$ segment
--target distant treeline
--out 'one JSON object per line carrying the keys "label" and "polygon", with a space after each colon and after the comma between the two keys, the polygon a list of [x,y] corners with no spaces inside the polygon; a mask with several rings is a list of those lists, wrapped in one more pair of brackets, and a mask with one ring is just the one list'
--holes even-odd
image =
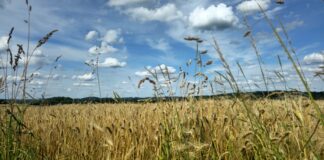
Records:
{"label": "distant treeline", "polygon": [[[169,101],[179,101],[188,99],[188,97],[164,97],[160,98],[154,97],[148,97],[144,98],[140,97],[113,98],[105,98],[91,97],[81,98],[59,97],[51,97],[53,98],[39,99],[17,100],[16,99],[16,103],[26,103],[32,105],[46,105],[69,104],[76,104],[99,103],[141,103],[146,102]],[[286,96],[293,97],[302,96],[306,97],[308,96],[307,92],[291,91],[271,91],[267,92],[263,91],[257,91],[255,92],[247,92],[238,94],[232,93],[214,95],[200,96],[196,96],[191,98],[202,99],[206,99],[229,98],[233,98],[234,96],[238,96],[246,98],[256,99],[263,98],[278,99],[282,99]],[[311,92],[315,100],[324,100],[324,91],[322,92]],[[10,103],[10,100],[0,99],[0,104],[6,104]]]}

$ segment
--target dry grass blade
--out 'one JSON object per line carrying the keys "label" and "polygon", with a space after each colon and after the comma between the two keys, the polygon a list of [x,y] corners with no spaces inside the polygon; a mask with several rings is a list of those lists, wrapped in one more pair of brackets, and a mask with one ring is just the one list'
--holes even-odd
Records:
{"label": "dry grass blade", "polygon": [[141,79],[138,84],[138,88],[140,88],[142,84],[146,81],[150,81],[148,82],[155,86],[156,84],[156,82],[155,81],[150,79],[151,78],[146,77],[146,78]]}
{"label": "dry grass blade", "polygon": [[305,77],[305,75],[302,67],[298,57],[294,48],[293,49],[292,40],[290,40],[288,33],[286,28],[279,18],[278,19],[279,23],[282,30],[286,39],[288,42],[288,44],[292,53],[293,53],[294,57],[295,58],[300,70],[303,77]]}
{"label": "dry grass blade", "polygon": [[[227,73],[230,78],[228,80],[229,84],[233,90],[234,93],[239,92],[239,88],[234,77],[230,68],[227,62],[224,57],[222,52],[215,38],[213,38],[214,45],[213,45],[222,63],[222,64],[225,69]],[[220,74],[221,76],[223,75],[221,74]],[[224,75],[223,77],[225,77]]]}
{"label": "dry grass blade", "polygon": [[259,49],[257,47],[256,42],[254,38],[251,33],[251,29],[252,30],[245,16],[244,18],[244,24],[250,32],[250,33],[246,35],[248,36],[253,49],[256,54],[260,70],[266,91],[270,90],[268,89],[268,85],[267,78],[266,76],[262,65],[262,61]]}
{"label": "dry grass blade", "polygon": [[264,10],[259,3],[257,3],[261,11],[261,12],[264,16],[266,21],[267,21],[271,28],[273,32],[279,43],[288,57],[288,58],[291,62],[296,72],[304,86],[311,100],[320,116],[322,120],[323,123],[324,121],[324,115],[320,109],[317,103],[315,102],[313,97],[311,93],[310,87],[309,87],[307,82],[299,68],[293,58],[291,53],[290,52],[288,48],[283,41],[281,37],[277,31],[275,27]]}
{"label": "dry grass blade", "polygon": [[251,87],[249,82],[241,66],[239,62],[238,61],[236,62],[240,70],[240,71],[242,74],[250,90],[251,90]]}
{"label": "dry grass blade", "polygon": [[23,128],[28,128],[23,122],[16,117],[15,113],[14,113],[8,109],[6,111],[7,114],[12,116],[12,117],[19,125],[25,127]]}
{"label": "dry grass blade", "polygon": [[[324,125],[324,115],[319,105],[316,103],[311,91],[311,90],[307,82],[307,81],[303,75],[302,71],[300,70],[292,56],[288,48],[283,41],[281,37],[275,27],[266,13],[259,3],[257,3],[260,9],[262,14],[263,14],[265,19],[271,28],[277,40],[288,57],[288,58],[291,62],[297,74],[305,88],[307,92],[308,96],[314,107],[318,115],[318,118],[321,122],[322,126]],[[304,145],[307,146],[309,142],[309,141]],[[318,131],[316,127],[314,132]],[[310,138],[312,137],[311,135]]]}
{"label": "dry grass blade", "polygon": [[318,120],[316,124],[314,129],[308,139],[303,147],[303,151],[305,148],[306,146],[307,148],[307,146],[310,142],[312,138],[315,134],[320,124],[320,120]]}

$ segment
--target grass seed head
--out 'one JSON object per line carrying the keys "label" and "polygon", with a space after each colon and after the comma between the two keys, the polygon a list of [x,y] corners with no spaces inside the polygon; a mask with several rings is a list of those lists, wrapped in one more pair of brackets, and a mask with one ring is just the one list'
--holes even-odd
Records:
{"label": "grass seed head", "polygon": [[245,32],[246,33],[242,36],[245,37],[246,37],[250,35],[251,31],[249,31]]}
{"label": "grass seed head", "polygon": [[52,35],[56,32],[58,32],[58,30],[54,30],[50,32],[44,37],[40,40],[39,40],[37,45],[36,48],[39,48],[40,47],[47,42]]}
{"label": "grass seed head", "polygon": [[197,43],[201,43],[204,41],[202,40],[198,37],[188,36],[184,38],[184,40],[191,41],[196,41]]}
{"label": "grass seed head", "polygon": [[278,4],[282,4],[281,5],[285,3],[284,0],[276,0],[277,5]]}
{"label": "grass seed head", "polygon": [[207,54],[208,50],[204,50],[199,53],[201,54]]}
{"label": "grass seed head", "polygon": [[205,65],[207,66],[212,64],[213,62],[214,61],[210,60],[208,61],[207,61]]}

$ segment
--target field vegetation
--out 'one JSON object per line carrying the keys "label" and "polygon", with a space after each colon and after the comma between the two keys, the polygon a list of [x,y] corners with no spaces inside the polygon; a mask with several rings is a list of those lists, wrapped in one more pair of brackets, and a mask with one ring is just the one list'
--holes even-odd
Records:
{"label": "field vegetation", "polygon": [[[283,35],[278,32],[271,19],[268,18],[266,12],[259,6],[264,19],[271,29],[281,47],[284,54],[289,60],[301,82],[307,95],[293,95],[283,91],[271,93],[273,95],[281,95],[276,99],[271,99],[266,95],[256,98],[251,94],[245,93],[245,89],[239,85],[226,58],[215,37],[210,39],[215,51],[201,50],[200,45],[206,41],[194,36],[183,37],[184,39],[195,44],[196,48],[194,60],[187,63],[187,67],[193,67],[196,74],[190,75],[182,69],[176,79],[172,78],[166,66],[160,66],[158,72],[147,69],[150,75],[139,81],[136,88],[140,88],[145,83],[149,83],[152,88],[156,101],[145,100],[140,103],[130,103],[123,101],[117,92],[113,92],[114,104],[100,104],[92,103],[49,106],[45,105],[37,106],[29,105],[27,99],[34,99],[26,90],[29,80],[34,76],[28,74],[29,61],[36,49],[45,45],[58,30],[51,31],[41,39],[33,49],[29,46],[30,36],[30,25],[28,25],[28,45],[26,49],[18,43],[17,55],[13,54],[9,44],[14,28],[8,34],[7,63],[2,63],[3,76],[0,80],[0,87],[8,103],[0,107],[0,159],[113,159],[240,159],[324,159],[324,101],[314,99],[308,83],[296,54],[290,43],[285,43],[289,38],[284,26],[280,25]],[[271,84],[266,75],[259,50],[253,37],[253,31],[247,20],[245,20],[247,31],[241,35],[249,40],[257,58],[260,71],[266,91]],[[213,79],[205,75],[206,66],[213,64],[215,60],[211,59],[205,62],[203,56],[210,54],[216,54],[224,69],[224,73],[216,72],[217,78]],[[216,86],[229,86],[229,97],[212,97],[208,99],[201,98],[208,91],[211,95],[215,94],[213,90]],[[277,61],[282,69],[276,72],[276,78],[283,84],[287,84],[283,71],[280,56]],[[101,96],[98,67],[98,63],[91,66],[97,74],[98,82],[98,91]],[[28,19],[26,23],[30,24],[30,14],[33,8],[26,0]],[[237,66],[245,79],[244,69],[237,61]],[[177,89],[183,100],[173,98]],[[7,79],[8,75],[13,75],[17,77],[13,82]],[[20,98],[27,103],[20,104],[16,103]],[[20,57],[24,57],[24,64],[19,64]],[[171,97],[170,101],[163,101],[166,96]],[[195,79],[194,83],[188,80],[190,76]],[[315,76],[322,76],[323,72],[318,72]],[[160,84],[162,77],[167,83]],[[61,58],[57,57],[54,63]]]}
{"label": "field vegetation", "polygon": [[[319,121],[316,117],[316,112],[310,105],[308,98],[296,97],[282,100],[271,100],[267,99],[253,100],[245,100],[250,112],[246,112],[240,101],[228,98],[211,100],[189,101],[131,104],[125,103],[111,104],[68,105],[45,107],[29,107],[24,114],[24,123],[29,128],[21,131],[31,133],[18,136],[21,143],[19,148],[34,154],[30,155],[21,154],[24,158],[39,159],[322,159],[324,155],[324,132],[323,125],[319,125]],[[318,101],[319,105],[324,106],[324,101]],[[8,119],[2,115],[1,121]]]}

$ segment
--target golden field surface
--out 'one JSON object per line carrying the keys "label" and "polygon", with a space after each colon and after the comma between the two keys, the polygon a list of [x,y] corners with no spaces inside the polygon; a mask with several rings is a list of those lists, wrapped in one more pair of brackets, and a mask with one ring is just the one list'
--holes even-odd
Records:
{"label": "golden field surface", "polygon": [[[243,102],[232,99],[223,99],[190,101],[147,103],[132,104],[128,103],[114,104],[99,104],[67,105],[44,107],[28,107],[24,115],[24,122],[34,136],[25,135],[21,137],[22,145],[34,151],[36,159],[148,159],[273,159],[324,159],[324,129],[318,120],[317,115],[313,107],[307,99],[299,98],[290,98],[285,100],[271,100],[267,99],[253,100],[245,100],[246,108],[242,106]],[[323,111],[324,101],[316,101]]]}

